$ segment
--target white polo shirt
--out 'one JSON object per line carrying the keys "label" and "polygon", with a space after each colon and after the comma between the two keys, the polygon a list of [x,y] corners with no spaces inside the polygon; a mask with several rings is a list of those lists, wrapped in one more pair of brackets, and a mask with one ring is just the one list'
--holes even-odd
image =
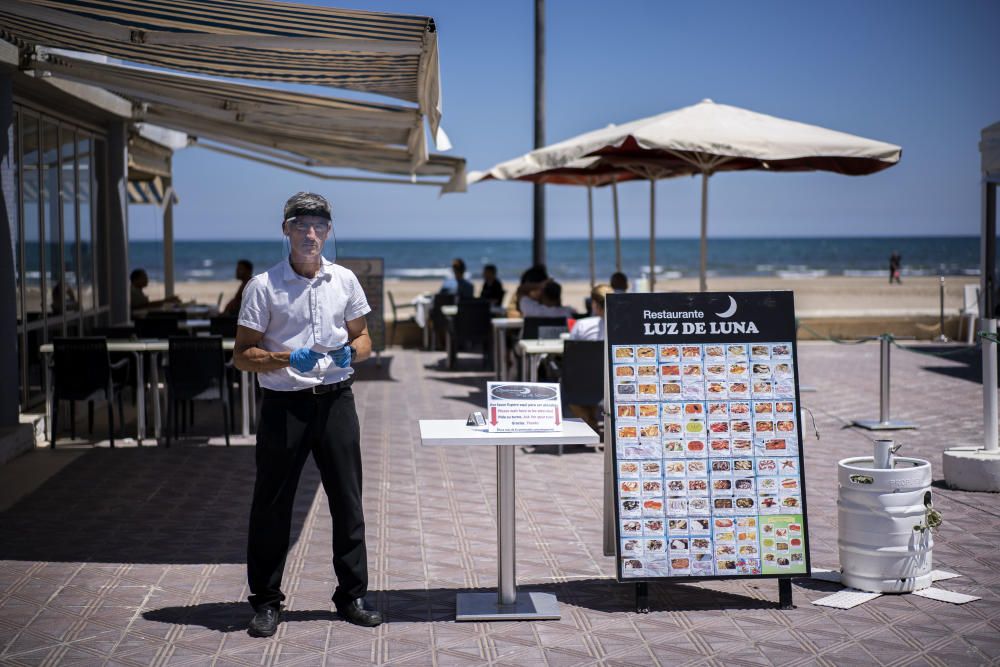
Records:
{"label": "white polo shirt", "polygon": [[604,324],[604,317],[593,316],[576,320],[575,324],[570,333],[569,340],[593,341],[603,341],[605,337]]}
{"label": "white polo shirt", "polygon": [[[238,324],[264,334],[259,346],[265,350],[278,352],[319,345],[329,349],[348,343],[347,322],[364,316],[372,310],[354,273],[323,258],[320,272],[312,279],[297,274],[286,259],[251,279],[244,289]],[[259,373],[258,378],[262,387],[277,391],[294,391],[345,380],[353,374],[353,368],[341,369],[328,355],[319,360],[313,371],[302,373],[290,367]]]}

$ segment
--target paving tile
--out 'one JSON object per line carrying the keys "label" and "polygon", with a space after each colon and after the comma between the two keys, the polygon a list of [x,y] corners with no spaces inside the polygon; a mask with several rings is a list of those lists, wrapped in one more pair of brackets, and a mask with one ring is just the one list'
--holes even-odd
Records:
{"label": "paving tile", "polygon": [[[419,418],[463,418],[481,397],[487,374],[465,370],[446,372],[438,363],[441,353],[392,350],[392,382],[376,381],[374,369],[361,368],[355,392],[362,427],[371,602],[384,612],[389,623],[375,630],[351,626],[334,616],[329,598],[336,583],[330,564],[332,520],[314,463],[306,463],[294,508],[292,543],[284,580],[288,611],[277,636],[266,641],[246,636],[245,541],[254,471],[254,448],[204,446],[191,439],[168,449],[151,447],[89,450],[0,516],[0,664],[9,665],[361,665],[627,665],[986,664],[1000,661],[1000,524],[993,496],[934,488],[935,503],[946,519],[935,539],[935,566],[964,575],[941,586],[984,598],[962,607],[909,596],[885,596],[853,610],[833,610],[808,604],[836,588],[799,579],[795,586],[796,610],[776,610],[777,586],[769,580],[650,585],[651,614],[634,614],[633,588],[614,582],[614,561],[602,555],[602,454],[588,449],[554,453],[518,450],[518,574],[521,587],[556,593],[564,616],[557,622],[453,623],[456,592],[496,586],[496,457],[486,449],[420,448],[416,426]],[[842,426],[851,419],[877,412],[875,346],[800,345],[800,371],[818,391],[802,395],[804,405],[813,409],[822,441],[809,436],[805,444],[812,557],[815,564],[837,565],[836,461],[871,452],[868,435]],[[961,361],[901,351],[893,355],[894,413],[929,424],[949,418],[949,443],[981,438],[979,385],[962,379]],[[942,443],[935,428],[898,434],[906,455],[927,458],[940,478]],[[868,369],[849,376],[845,368]]]}

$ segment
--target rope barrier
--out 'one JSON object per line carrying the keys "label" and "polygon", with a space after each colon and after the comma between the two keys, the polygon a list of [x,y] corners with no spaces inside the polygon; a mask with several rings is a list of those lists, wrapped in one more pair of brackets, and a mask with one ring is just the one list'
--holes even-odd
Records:
{"label": "rope barrier", "polygon": [[797,326],[805,330],[818,338],[831,341],[838,344],[851,345],[856,345],[865,343],[880,338],[877,336],[870,336],[855,340],[847,340],[834,338],[820,333],[813,329],[807,325],[797,321]]}

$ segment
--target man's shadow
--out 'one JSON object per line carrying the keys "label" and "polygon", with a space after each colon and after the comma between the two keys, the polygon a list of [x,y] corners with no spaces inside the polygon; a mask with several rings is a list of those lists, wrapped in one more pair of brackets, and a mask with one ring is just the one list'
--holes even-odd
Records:
{"label": "man's shadow", "polygon": [[[368,604],[382,612],[387,623],[440,622],[455,621],[456,594],[467,592],[492,593],[495,589],[466,589],[436,588],[371,591],[366,598]],[[649,601],[652,612],[755,610],[776,609],[776,602],[684,584],[663,583],[649,585]],[[634,586],[609,579],[587,579],[568,582],[528,585],[531,591],[553,593],[564,606],[575,606],[608,613],[635,612]],[[237,632],[245,630],[253,611],[247,602],[230,601],[168,607],[142,612],[143,619],[156,622],[202,627],[219,632]],[[341,621],[334,610],[311,609],[307,610],[285,610],[282,615],[282,622]]]}

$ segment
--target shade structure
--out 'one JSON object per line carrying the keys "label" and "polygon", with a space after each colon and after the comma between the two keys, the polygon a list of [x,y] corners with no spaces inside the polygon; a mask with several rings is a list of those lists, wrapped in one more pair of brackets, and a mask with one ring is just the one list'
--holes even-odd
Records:
{"label": "shade structure", "polygon": [[706,289],[707,192],[708,178],[717,172],[746,170],[787,171],[826,171],[848,175],[871,174],[893,166],[901,158],[901,148],[895,145],[759,113],[736,107],[704,100],[698,104],[654,116],[600,129],[533,151],[515,164],[505,162],[500,172],[509,180],[527,178],[530,174],[562,169],[581,158],[599,158],[605,165],[624,168],[650,180],[683,175],[702,174],[701,256],[700,285],[702,290]]}
{"label": "shade structure", "polygon": [[593,222],[593,207],[592,188],[611,185],[613,193],[613,204],[615,243],[615,261],[616,271],[621,271],[620,229],[617,190],[617,183],[641,178],[637,173],[624,167],[612,164],[600,158],[581,158],[556,169],[540,170],[532,160],[531,153],[519,157],[497,165],[489,170],[469,172],[467,183],[471,184],[492,180],[517,180],[536,183],[562,185],[582,186],[587,188],[590,283],[592,288],[596,282]]}
{"label": "shade structure", "polygon": [[182,0],[5,0],[0,6],[0,36],[19,45],[42,45],[103,54],[137,63],[228,78],[266,80],[321,85],[385,95],[417,104],[437,141],[440,137],[441,97],[437,35],[434,20],[427,17],[330,8],[266,0],[214,0],[205,3]]}
{"label": "shade structure", "polygon": [[342,167],[401,174],[444,175],[449,180],[437,183],[451,190],[464,186],[464,159],[429,155],[419,110],[412,107],[362,102],[218,80],[206,77],[160,71],[86,59],[74,54],[43,49],[32,63],[34,72],[105,88],[133,102],[134,118],[250,151],[266,152],[268,157],[311,167]]}

